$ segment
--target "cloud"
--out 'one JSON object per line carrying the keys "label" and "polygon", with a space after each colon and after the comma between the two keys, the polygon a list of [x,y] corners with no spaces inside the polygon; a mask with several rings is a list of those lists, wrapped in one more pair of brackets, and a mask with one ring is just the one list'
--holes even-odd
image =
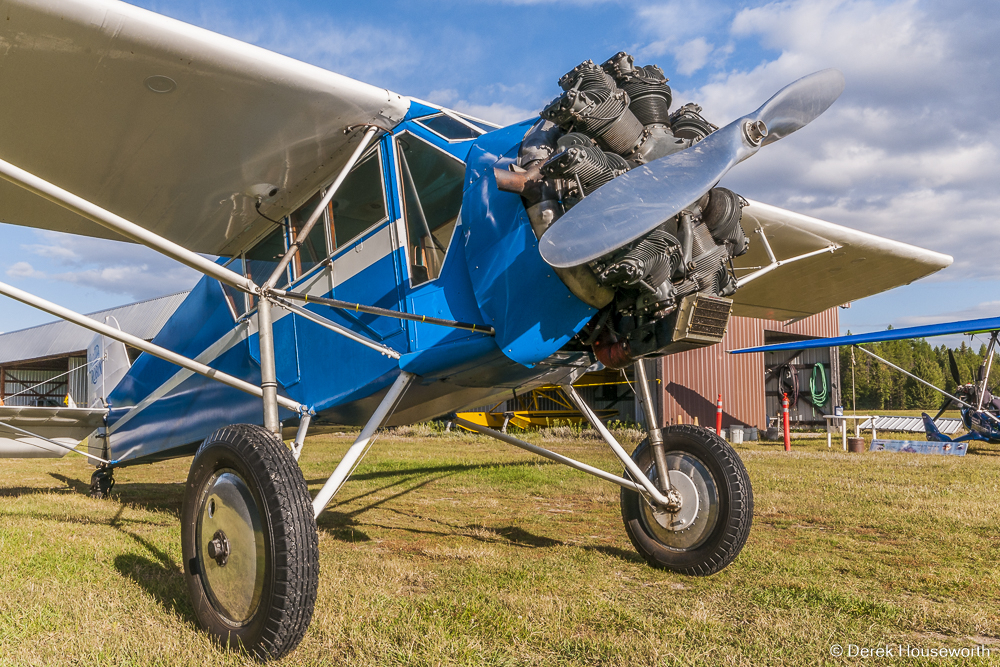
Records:
{"label": "cloud", "polygon": [[19,279],[78,285],[103,293],[134,301],[151,298],[192,288],[199,278],[200,274],[147,248],[134,244],[45,231],[35,231],[35,237],[41,242],[21,245],[22,253],[43,258],[47,270],[38,272],[28,261],[19,261],[6,270],[8,276]]}
{"label": "cloud", "polygon": [[957,262],[941,275],[943,279],[1000,279],[1000,266],[993,260],[1000,243],[1000,135],[994,113],[1000,101],[1000,57],[989,39],[999,25],[996,8],[979,7],[973,2],[946,3],[941,0],[885,2],[857,0],[802,0],[749,7],[729,15],[729,36],[744,46],[750,44],[771,55],[757,62],[706,64],[713,71],[706,84],[674,92],[677,102],[698,101],[710,121],[721,125],[751,111],[786,84],[810,72],[835,66],[845,74],[846,88],[840,99],[814,123],[738,165],[722,183],[747,196],[859,229],[951,254]]}
{"label": "cloud", "polygon": [[19,261],[14,264],[7,269],[6,273],[9,277],[16,278],[33,278],[44,277],[44,274],[34,269],[34,268],[29,262]]}

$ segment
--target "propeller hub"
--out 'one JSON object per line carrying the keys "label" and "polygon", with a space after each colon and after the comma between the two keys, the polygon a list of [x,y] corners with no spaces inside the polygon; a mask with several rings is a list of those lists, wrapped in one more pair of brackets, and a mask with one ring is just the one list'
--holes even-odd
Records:
{"label": "propeller hub", "polygon": [[743,125],[743,136],[752,147],[760,147],[769,130],[763,120],[747,120]]}

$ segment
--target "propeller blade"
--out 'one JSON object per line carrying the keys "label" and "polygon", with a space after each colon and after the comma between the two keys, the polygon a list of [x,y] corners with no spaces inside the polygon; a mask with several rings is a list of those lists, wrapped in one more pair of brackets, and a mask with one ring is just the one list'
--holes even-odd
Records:
{"label": "propeller blade", "polygon": [[962,384],[960,377],[959,369],[954,355],[952,350],[949,347],[948,351],[949,357],[949,362],[951,374],[957,386],[961,386]]}
{"label": "propeller blade", "polygon": [[932,421],[937,421],[945,411],[949,408],[952,403],[952,399],[946,397],[941,407],[936,415],[934,416]]}
{"label": "propeller blade", "polygon": [[544,260],[553,267],[565,268],[586,264],[642,236],[696,201],[718,182],[732,167],[754,154],[761,146],[776,141],[809,123],[829,107],[839,96],[844,86],[843,76],[838,70],[828,69],[804,77],[782,89],[757,110],[712,133],[692,147],[633,169],[609,182],[579,202],[548,229],[540,239],[539,250]]}

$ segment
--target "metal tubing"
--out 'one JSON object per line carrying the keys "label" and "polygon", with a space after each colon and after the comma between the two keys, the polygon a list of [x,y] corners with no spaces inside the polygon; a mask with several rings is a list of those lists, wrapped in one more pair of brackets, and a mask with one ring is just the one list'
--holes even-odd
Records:
{"label": "metal tubing", "polygon": [[308,412],[302,413],[302,415],[291,450],[296,461],[299,459],[311,420],[312,415]]}
{"label": "metal tubing", "polygon": [[[260,387],[237,378],[127,333],[30,294],[0,281],[0,293],[14,299],[85,328],[136,348],[181,367],[255,396],[262,397],[264,393]],[[278,404],[291,410],[301,412],[303,406],[297,402],[278,395]]]}
{"label": "metal tubing", "polygon": [[543,457],[616,484],[633,491],[643,493],[644,489],[625,478],[591,466],[535,445],[526,442],[504,433],[482,426],[461,418],[456,417],[451,419],[455,424],[484,435],[492,437],[506,443],[526,450]]}
{"label": "metal tubing", "polygon": [[256,286],[251,280],[158,235],[5,161],[0,160],[0,177],[102,226],[111,229],[136,242],[154,249],[200,272],[246,292],[256,291]]}
{"label": "metal tubing", "polygon": [[277,386],[271,308],[271,303],[267,298],[261,297],[258,301],[257,319],[258,323],[259,349],[261,376],[261,385],[263,404],[263,417],[264,427],[280,436],[281,428],[278,417]]}
{"label": "metal tubing", "polygon": [[[870,351],[859,346],[855,345],[854,347],[879,361],[900,372],[912,378],[934,390],[950,398],[956,402],[974,410],[974,406],[944,391],[932,384],[901,368]],[[1000,424],[1000,419],[986,411],[982,413]]]}
{"label": "metal tubing", "polygon": [[308,236],[346,177],[368,146],[373,135],[378,131],[377,127],[371,126],[366,132],[358,146],[327,191],[294,240],[263,287],[265,290],[269,290],[275,286],[290,262]]}
{"label": "metal tubing", "polygon": [[318,517],[343,485],[366,450],[375,433],[388,419],[412,382],[418,376],[403,371],[397,378],[357,438],[313,501],[314,516]]}
{"label": "metal tubing", "polygon": [[[767,274],[781,266],[802,260],[827,252],[831,253],[840,248],[841,246],[835,244],[825,248],[800,255],[784,260],[774,260],[772,255],[773,262],[767,266],[746,276],[737,280],[737,288],[741,287],[750,282]],[[770,247],[766,245],[766,238],[761,234],[765,242],[766,249],[770,252]]]}
{"label": "metal tubing", "polygon": [[335,332],[393,359],[400,359],[400,354],[395,350],[389,347],[371,340],[347,328],[337,324],[311,311],[295,305],[279,297],[273,296],[269,297],[283,307],[327,329]]}
{"label": "metal tubing", "polygon": [[[646,423],[649,444],[653,452],[658,471],[664,471],[668,470],[663,443],[662,431],[659,426],[643,360],[639,358],[633,365],[636,378],[637,389],[636,393],[641,405]],[[666,494],[671,490],[669,475],[663,474],[658,476],[662,491]]]}
{"label": "metal tubing", "polygon": [[[118,461],[110,461],[76,449],[75,448],[45,437],[17,427],[5,422],[0,422],[0,427],[7,428],[28,436],[40,439],[70,452],[76,453],[105,464],[112,465]],[[41,446],[30,442],[28,444],[41,448]]]}
{"label": "metal tubing", "polygon": [[561,385],[561,387],[574,405],[585,417],[588,421],[599,433],[622,463],[625,468],[635,481],[639,483],[653,502],[665,506],[674,504],[670,499],[663,495],[653,482],[648,478],[586,403],[578,394],[573,386],[569,384]]}
{"label": "metal tubing", "polygon": [[991,337],[987,352],[987,359],[986,368],[981,387],[979,387],[977,405],[977,411],[981,411],[987,389],[989,376],[991,371],[993,357],[993,353],[997,340],[999,331],[992,331]]}
{"label": "metal tubing", "polygon": [[491,326],[447,320],[360,304],[304,294],[275,289],[271,289],[272,294],[309,303],[311,302],[344,310],[394,318],[398,319],[443,326],[479,333],[495,337],[495,329]]}

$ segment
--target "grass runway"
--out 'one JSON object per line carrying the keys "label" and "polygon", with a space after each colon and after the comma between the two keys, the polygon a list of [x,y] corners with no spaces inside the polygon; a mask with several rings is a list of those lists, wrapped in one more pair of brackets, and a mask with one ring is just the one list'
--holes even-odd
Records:
{"label": "grass runway", "polygon": [[[382,436],[319,523],[321,567],[319,596],[312,624],[300,647],[278,665],[744,665],[913,664],[912,657],[833,657],[831,647],[965,648],[985,646],[991,658],[926,658],[918,664],[1000,664],[1000,525],[1000,447],[976,446],[965,458],[898,454],[845,454],[816,439],[796,441],[790,454],[777,445],[751,443],[737,446],[753,481],[756,509],[749,543],[731,567],[710,578],[696,579],[652,569],[636,556],[621,524],[616,487],[483,437],[416,431]],[[0,468],[0,665],[254,665],[242,655],[218,651],[196,626],[181,573],[179,517],[189,458],[120,470],[111,500],[93,500],[86,495],[91,469],[80,456],[58,460],[5,460]],[[301,460],[305,475],[314,494],[352,439],[344,434],[309,438]],[[584,438],[546,439],[543,445],[613,471],[615,461],[600,442]]]}

